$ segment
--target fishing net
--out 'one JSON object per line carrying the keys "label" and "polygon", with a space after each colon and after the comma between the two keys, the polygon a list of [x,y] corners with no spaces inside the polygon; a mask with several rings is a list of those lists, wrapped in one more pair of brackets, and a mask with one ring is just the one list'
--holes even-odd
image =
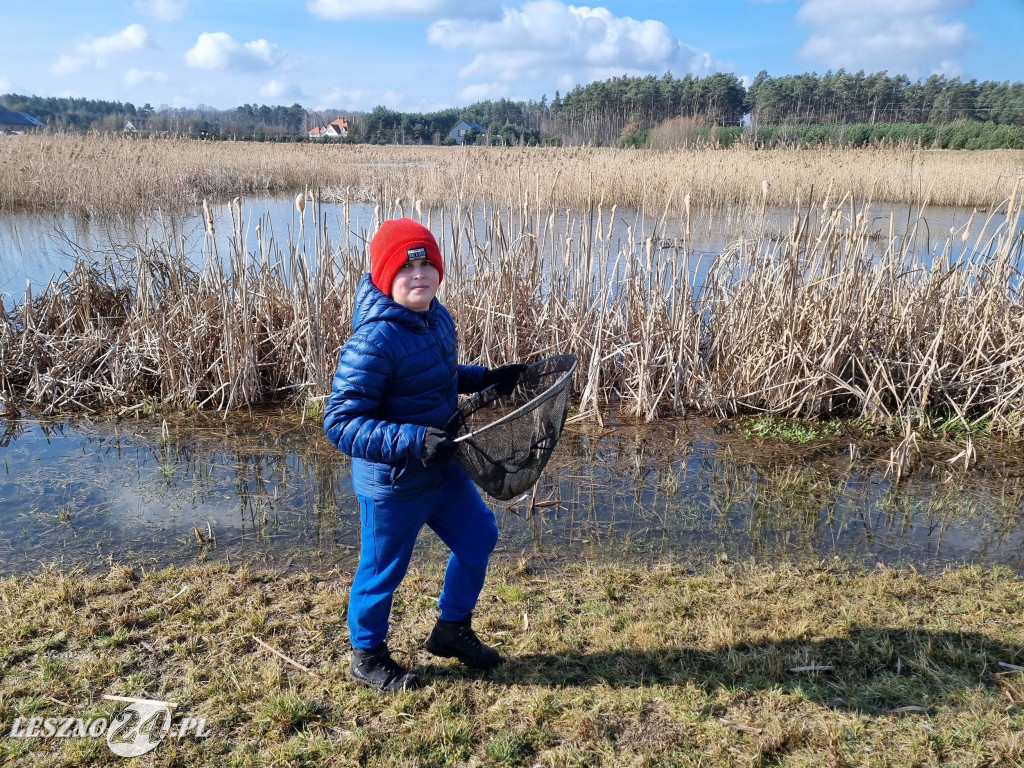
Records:
{"label": "fishing net", "polygon": [[523,373],[511,393],[502,395],[500,385],[491,386],[463,402],[446,426],[446,430],[457,439],[456,456],[466,473],[487,494],[499,500],[510,500],[535,484],[548,461],[562,431],[567,415],[572,388],[572,378],[578,362],[574,355],[564,354],[547,358],[529,366]]}

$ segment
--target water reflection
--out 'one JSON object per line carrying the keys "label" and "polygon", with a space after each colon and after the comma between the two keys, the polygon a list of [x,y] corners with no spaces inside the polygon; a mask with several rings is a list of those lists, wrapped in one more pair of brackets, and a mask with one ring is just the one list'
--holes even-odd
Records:
{"label": "water reflection", "polygon": [[[583,230],[590,231],[590,242],[603,237],[611,254],[645,254],[649,240],[654,253],[688,256],[698,277],[714,257],[738,239],[767,233],[770,238],[785,239],[794,223],[794,209],[763,210],[740,205],[693,213],[612,209],[586,213],[555,212],[551,218],[480,204],[469,215],[468,228],[484,241],[493,238],[495,223],[510,242],[517,242],[524,230],[536,229],[544,232],[542,248],[561,255],[567,235],[579,245],[584,239]],[[76,257],[93,264],[113,255],[134,257],[136,246],[180,252],[199,264],[209,246],[202,209],[183,214],[154,211],[131,216],[76,216],[69,214],[0,214],[0,294],[9,296],[8,305],[23,298],[27,281],[37,291],[54,276],[70,269]],[[293,196],[241,199],[237,207],[227,202],[210,205],[217,247],[222,254],[229,254],[231,233],[240,230],[246,251],[258,254],[257,228],[280,249],[301,238],[311,241],[325,231],[335,246],[351,245],[357,251],[372,233],[375,216],[419,215],[407,205],[383,212],[363,203],[324,202],[317,207],[318,221],[314,221],[312,204],[299,214]],[[954,232],[959,253],[987,249],[987,239],[1006,218],[1002,213],[976,214],[970,209],[935,207],[924,210],[908,205],[873,204],[867,209],[869,231],[882,248],[891,233],[897,246],[907,239],[907,250],[928,264]],[[438,209],[421,211],[440,238],[449,229],[440,223],[451,211]],[[803,211],[812,230],[820,224],[823,211],[818,207]],[[864,208],[851,206],[842,213],[851,222]]]}
{"label": "water reflection", "polygon": [[916,475],[896,486],[884,472],[888,446],[859,446],[851,452],[849,444],[832,444],[815,450],[753,446],[743,438],[716,435],[706,422],[691,420],[681,424],[618,430],[588,446],[590,438],[576,436],[571,458],[564,453],[557,482],[550,475],[543,480],[546,494],[559,497],[568,513],[560,527],[551,515],[550,547],[572,540],[600,544],[603,551],[633,557],[646,552],[660,559],[727,557],[773,559],[838,557],[863,563],[911,563],[926,569],[956,562],[1001,563],[1020,570],[1024,565],[1024,484],[1017,459],[978,468],[968,476],[952,475],[942,455],[933,463],[923,463]]}
{"label": "water reflection", "polygon": [[[697,564],[715,559],[814,560],[835,556],[863,564],[913,565],[928,570],[959,562],[1001,563],[1024,573],[1024,463],[992,446],[968,475],[953,472],[941,454],[897,486],[883,474],[888,447],[835,442],[808,449],[757,445],[732,433],[718,434],[708,421],[688,420],[605,430],[571,424],[534,494],[494,508],[502,529],[499,557],[598,558],[629,562]],[[154,565],[211,560],[352,567],[358,547],[358,508],[350,488],[346,458],[326,442],[319,425],[265,414],[227,419],[202,415],[176,421],[84,422],[0,421],[0,572],[14,573],[53,563],[65,568],[125,561]],[[441,547],[431,533],[423,533],[421,553]]]}

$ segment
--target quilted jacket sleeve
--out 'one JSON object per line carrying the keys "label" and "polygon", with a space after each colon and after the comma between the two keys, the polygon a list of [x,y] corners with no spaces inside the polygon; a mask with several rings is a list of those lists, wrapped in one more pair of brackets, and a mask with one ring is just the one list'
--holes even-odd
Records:
{"label": "quilted jacket sleeve", "polygon": [[485,388],[483,381],[487,368],[482,366],[466,365],[457,365],[458,383],[458,394],[476,393]]}
{"label": "quilted jacket sleeve", "polygon": [[419,459],[425,430],[422,426],[385,421],[376,417],[383,397],[392,383],[394,365],[384,349],[376,344],[371,334],[361,334],[357,332],[343,346],[325,410],[324,426],[327,437],[339,450],[356,458],[395,464],[410,458]]}

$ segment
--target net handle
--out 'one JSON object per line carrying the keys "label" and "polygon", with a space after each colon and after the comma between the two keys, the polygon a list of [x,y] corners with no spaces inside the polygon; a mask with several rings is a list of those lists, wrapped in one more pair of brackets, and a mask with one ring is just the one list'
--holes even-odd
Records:
{"label": "net handle", "polygon": [[504,423],[514,418],[531,406],[538,398],[542,397],[552,390],[563,385],[568,378],[572,376],[578,364],[578,359],[574,359],[574,361],[558,380],[539,395],[531,399],[521,406],[510,413],[471,432],[457,438],[453,441],[457,444],[474,437],[486,431],[491,428]]}

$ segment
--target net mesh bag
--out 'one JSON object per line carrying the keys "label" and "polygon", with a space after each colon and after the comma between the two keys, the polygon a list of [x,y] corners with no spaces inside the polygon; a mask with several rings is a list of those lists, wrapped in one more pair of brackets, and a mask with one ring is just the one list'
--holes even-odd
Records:
{"label": "net mesh bag", "polygon": [[567,416],[577,358],[569,353],[550,357],[529,366],[522,374],[514,390],[508,394],[501,394],[499,385],[489,387],[463,402],[446,426],[446,430],[457,439],[456,457],[467,474],[488,495],[500,500],[509,500],[529,489],[536,483],[560,436]]}

